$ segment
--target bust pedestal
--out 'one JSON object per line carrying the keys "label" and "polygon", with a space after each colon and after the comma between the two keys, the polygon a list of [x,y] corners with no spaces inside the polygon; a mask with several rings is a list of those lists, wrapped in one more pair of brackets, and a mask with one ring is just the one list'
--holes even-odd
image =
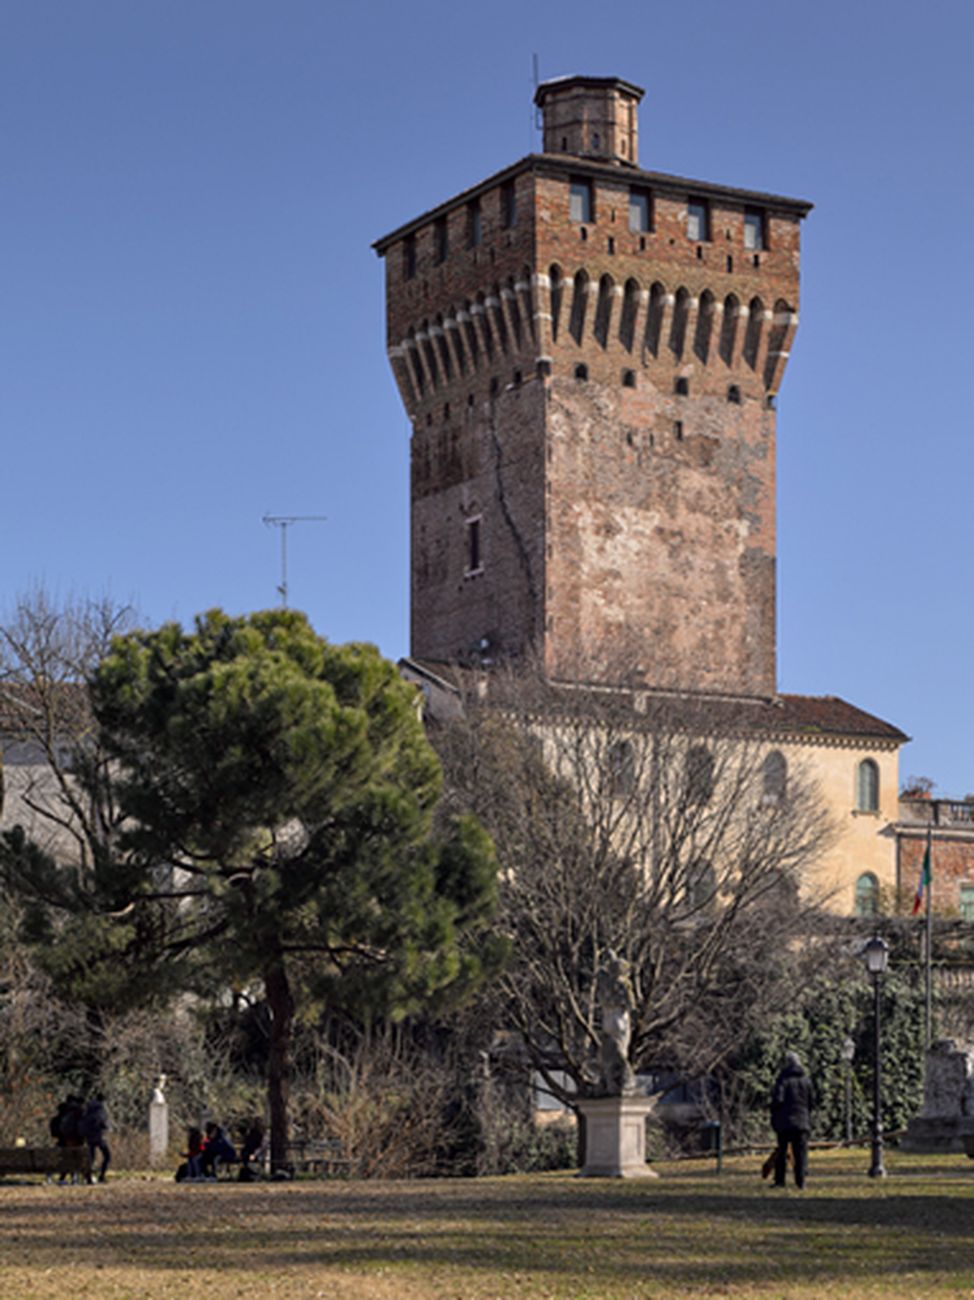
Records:
{"label": "bust pedestal", "polygon": [[616,1178],[657,1177],[657,1173],[646,1165],[645,1144],[645,1120],[655,1105],[655,1099],[636,1095],[584,1099],[576,1104],[586,1123],[586,1161],[578,1176]]}

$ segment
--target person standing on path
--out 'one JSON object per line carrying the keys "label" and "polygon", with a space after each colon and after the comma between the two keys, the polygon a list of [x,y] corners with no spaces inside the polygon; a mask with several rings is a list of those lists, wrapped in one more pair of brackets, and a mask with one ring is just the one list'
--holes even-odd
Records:
{"label": "person standing on path", "polygon": [[808,1141],[811,1124],[811,1113],[814,1103],[814,1090],[810,1079],[804,1070],[797,1053],[790,1051],[785,1054],[784,1063],[773,1087],[771,1099],[771,1123],[777,1137],[774,1187],[785,1187],[788,1146],[793,1154],[795,1184],[800,1189],[804,1186],[807,1170]]}

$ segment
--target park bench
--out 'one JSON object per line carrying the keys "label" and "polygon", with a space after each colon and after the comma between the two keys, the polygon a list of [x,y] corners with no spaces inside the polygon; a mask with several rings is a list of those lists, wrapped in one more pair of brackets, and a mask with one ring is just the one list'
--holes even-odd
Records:
{"label": "park bench", "polygon": [[351,1163],[345,1152],[341,1139],[330,1139],[320,1140],[302,1139],[289,1142],[287,1149],[287,1163],[292,1172],[318,1173],[322,1176],[332,1176],[338,1174],[346,1174],[350,1171]]}
{"label": "park bench", "polygon": [[15,1174],[43,1174],[47,1176],[73,1175],[82,1174],[87,1181],[90,1173],[89,1153],[87,1147],[50,1147],[42,1148],[18,1146],[11,1148],[0,1148],[0,1175]]}

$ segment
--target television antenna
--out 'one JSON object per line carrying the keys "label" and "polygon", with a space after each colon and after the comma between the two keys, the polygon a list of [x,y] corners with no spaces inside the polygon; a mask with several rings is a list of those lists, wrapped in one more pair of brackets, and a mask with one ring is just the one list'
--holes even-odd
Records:
{"label": "television antenna", "polygon": [[277,589],[280,595],[282,608],[288,608],[287,551],[287,536],[288,528],[297,522],[323,522],[328,517],[315,515],[297,516],[280,516],[265,514],[262,518],[262,522],[267,526],[272,526],[280,529],[281,544],[281,581]]}

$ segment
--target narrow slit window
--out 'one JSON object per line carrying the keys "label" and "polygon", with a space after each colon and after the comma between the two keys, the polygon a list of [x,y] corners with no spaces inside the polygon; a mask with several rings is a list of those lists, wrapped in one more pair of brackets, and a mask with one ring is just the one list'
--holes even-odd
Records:
{"label": "narrow slit window", "polygon": [[434,223],[434,259],[437,264],[441,264],[447,259],[449,248],[447,219],[443,216]]}
{"label": "narrow slit window", "polygon": [[466,521],[466,574],[470,575],[481,571],[483,567],[481,523],[481,517],[477,516]]}

